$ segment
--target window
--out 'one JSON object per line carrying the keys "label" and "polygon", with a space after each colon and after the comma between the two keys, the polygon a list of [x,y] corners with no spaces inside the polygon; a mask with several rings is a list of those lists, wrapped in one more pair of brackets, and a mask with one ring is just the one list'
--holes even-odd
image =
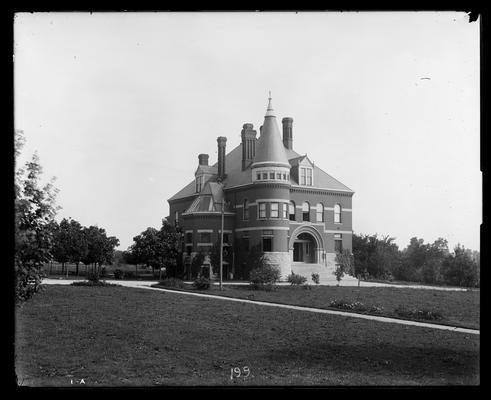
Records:
{"label": "window", "polygon": [[294,202],[290,202],[289,205],[289,218],[291,221],[295,221],[295,204]]}
{"label": "window", "polygon": [[192,245],[187,245],[186,248],[186,253],[188,256],[191,255],[192,251],[192,247],[193,249]]}
{"label": "window", "polygon": [[261,180],[261,174],[259,173],[257,173],[257,180]]}
{"label": "window", "polygon": [[311,168],[300,167],[300,184],[302,185],[313,186],[312,170]]}
{"label": "window", "polygon": [[268,174],[267,173],[263,173],[262,175],[262,179],[268,179]]}
{"label": "window", "polygon": [[334,237],[335,252],[340,253],[343,251],[342,240],[342,235],[340,234],[335,234]]}
{"label": "window", "polygon": [[282,218],[284,219],[288,219],[288,205],[289,207],[288,203],[282,203]]}
{"label": "window", "polygon": [[201,175],[196,177],[196,188],[195,186],[196,193],[199,193],[201,191],[203,183],[204,178],[205,177]]}
{"label": "window", "polygon": [[189,232],[187,233],[186,234],[186,243],[191,243],[193,242],[192,233],[193,232]]}
{"label": "window", "polygon": [[223,243],[225,244],[229,244],[229,234],[224,232],[223,235]]}
{"label": "window", "polygon": [[203,243],[211,243],[211,233],[209,232],[201,232],[200,235],[200,242]]}
{"label": "window", "polygon": [[279,218],[279,203],[271,203],[270,216],[272,218]]}
{"label": "window", "polygon": [[259,219],[265,219],[266,217],[266,203],[259,203]]}
{"label": "window", "polygon": [[272,238],[268,237],[263,237],[262,240],[262,251],[265,252],[271,252],[272,250]]}
{"label": "window", "polygon": [[312,169],[308,168],[306,169],[307,175],[307,184],[308,186],[312,186]]}
{"label": "window", "polygon": [[310,206],[308,202],[304,202],[302,205],[302,215],[303,221],[310,221]]}
{"label": "window", "polygon": [[249,200],[245,199],[243,205],[243,220],[248,220],[249,218],[249,206],[248,201]]}
{"label": "window", "polygon": [[178,211],[175,211],[175,224],[177,224],[179,219],[179,215]]}
{"label": "window", "polygon": [[270,179],[274,179],[275,175],[275,173],[274,172],[270,172],[269,175]]}
{"label": "window", "polygon": [[283,173],[283,180],[286,180],[286,175],[287,174]]}
{"label": "window", "polygon": [[249,238],[247,237],[242,237],[241,242],[242,249],[244,252],[248,252],[249,250]]}
{"label": "window", "polygon": [[316,207],[316,218],[317,222],[324,222],[324,208],[322,203],[318,203]]}
{"label": "window", "polygon": [[276,173],[276,178],[277,180],[281,180],[281,173]]}
{"label": "window", "polygon": [[334,223],[341,223],[341,206],[339,204],[335,204],[334,209]]}

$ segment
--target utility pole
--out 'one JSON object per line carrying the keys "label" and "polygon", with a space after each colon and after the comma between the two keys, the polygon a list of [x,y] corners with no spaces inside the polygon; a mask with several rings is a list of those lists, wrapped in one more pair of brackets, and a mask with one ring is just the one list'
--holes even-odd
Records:
{"label": "utility pole", "polygon": [[222,287],[223,275],[223,246],[224,216],[224,209],[225,201],[226,200],[222,199],[221,208],[221,224],[220,245],[220,276],[219,285],[220,291],[224,289]]}

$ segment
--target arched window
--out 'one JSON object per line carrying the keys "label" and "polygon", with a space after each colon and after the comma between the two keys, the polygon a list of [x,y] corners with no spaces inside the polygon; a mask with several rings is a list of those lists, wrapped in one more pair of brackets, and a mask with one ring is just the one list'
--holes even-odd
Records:
{"label": "arched window", "polygon": [[334,209],[334,223],[341,223],[341,206],[339,204],[335,204]]}
{"label": "arched window", "polygon": [[308,202],[304,202],[302,205],[302,213],[303,221],[310,221],[310,206]]}
{"label": "arched window", "polygon": [[178,224],[179,216],[179,212],[177,211],[175,211],[175,222],[176,226]]}
{"label": "arched window", "polygon": [[319,222],[324,222],[324,208],[322,203],[318,203],[316,206],[316,221]]}
{"label": "arched window", "polygon": [[243,203],[243,220],[249,220],[249,206],[248,201],[246,198]]}
{"label": "arched window", "polygon": [[289,206],[289,220],[294,221],[295,221],[295,203],[292,201],[290,201]]}

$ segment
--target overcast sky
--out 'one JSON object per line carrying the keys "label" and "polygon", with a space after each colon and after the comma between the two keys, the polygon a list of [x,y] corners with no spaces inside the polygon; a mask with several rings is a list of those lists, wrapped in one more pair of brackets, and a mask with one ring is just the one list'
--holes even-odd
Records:
{"label": "overcast sky", "polygon": [[251,122],[258,131],[263,121],[270,89],[279,125],[283,116],[293,117],[293,149],[310,157],[317,165],[355,191],[353,199],[353,232],[395,236],[400,247],[405,247],[413,235],[431,242],[440,237],[448,238],[451,248],[458,243],[479,250],[482,201],[479,156],[479,22],[469,23],[466,13],[440,12],[381,12],[299,13],[51,13],[17,14],[14,23],[15,55],[15,127],[24,131],[27,141],[23,155],[28,158],[37,149],[46,177],[57,176],[59,219],[70,216],[87,226],[96,224],[120,239],[120,249],[127,249],[133,237],[149,226],[158,228],[169,211],[167,200],[193,179],[199,153],[209,153],[211,165],[217,158],[216,137],[226,135],[228,152],[239,144],[242,123]]}

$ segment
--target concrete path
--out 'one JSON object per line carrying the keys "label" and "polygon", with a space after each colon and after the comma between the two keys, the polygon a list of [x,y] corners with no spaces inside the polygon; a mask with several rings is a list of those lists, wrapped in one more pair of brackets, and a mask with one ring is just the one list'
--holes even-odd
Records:
{"label": "concrete path", "polygon": [[[122,286],[127,287],[168,292],[176,294],[193,296],[245,303],[281,308],[325,314],[337,315],[347,317],[365,319],[375,321],[400,324],[408,326],[413,326],[457,332],[481,335],[479,330],[436,324],[423,322],[419,322],[387,317],[360,314],[349,312],[330,310],[316,308],[274,303],[228,297],[209,294],[187,292],[150,287],[156,283],[155,281],[135,281],[113,280],[107,280],[107,282],[116,283]],[[55,284],[68,285],[75,281],[66,279],[43,279],[43,284]]]}

